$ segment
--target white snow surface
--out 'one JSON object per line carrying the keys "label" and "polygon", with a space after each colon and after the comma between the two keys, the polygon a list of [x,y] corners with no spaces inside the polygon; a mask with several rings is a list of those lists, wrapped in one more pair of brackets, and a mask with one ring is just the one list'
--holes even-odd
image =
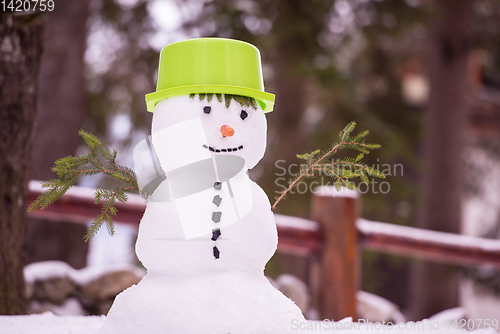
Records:
{"label": "white snow surface", "polygon": [[96,333],[99,328],[101,327],[105,319],[105,316],[57,316],[50,312],[46,312],[42,314],[23,316],[0,316],[0,333],[5,334],[89,334]]}
{"label": "white snow surface", "polygon": [[[26,316],[0,316],[0,334],[95,334],[105,321],[106,316],[56,316],[50,312],[46,313]],[[396,326],[392,329],[375,329],[376,324],[370,325],[353,323],[350,317],[334,323],[330,322],[311,321],[303,324],[298,323],[292,326],[299,327],[303,327],[305,331],[295,330],[290,331],[293,333],[299,333],[322,334],[328,333],[349,334],[374,334],[383,333],[406,334],[440,334],[442,333],[453,334],[465,333],[461,330],[448,329],[444,323],[438,324],[434,321],[425,320],[415,325],[409,321],[403,325],[409,329],[400,329]],[[149,324],[145,323],[140,333],[183,333],[162,329],[160,332]],[[482,334],[495,334],[494,330],[478,330],[469,333]],[[347,329],[338,330],[331,329],[334,326],[341,326]],[[242,330],[234,333],[256,333],[247,331],[243,327]]]}
{"label": "white snow surface", "polygon": [[467,314],[465,308],[461,307],[455,307],[457,308],[448,309],[440,312],[434,315],[429,319],[434,320],[439,320],[441,324],[453,323],[455,321],[459,321],[462,319],[470,318],[471,319],[476,319],[472,317],[467,317]]}
{"label": "white snow surface", "polygon": [[276,214],[274,215],[276,222],[277,226],[296,228],[312,231],[319,231],[320,228],[319,223],[306,219],[298,217],[284,215]]}
{"label": "white snow surface", "polygon": [[329,197],[350,198],[359,198],[359,192],[354,190],[351,190],[345,187],[341,187],[340,191],[337,191],[335,187],[333,186],[319,186],[314,189],[313,193],[317,196]]}
{"label": "white snow surface", "polygon": [[47,302],[31,301],[29,307],[29,313],[34,314],[39,314],[47,312],[51,312],[59,316],[84,316],[88,314],[81,304],[77,298],[67,298],[61,305],[57,305]]}
{"label": "white snow surface", "polygon": [[356,223],[358,227],[367,233],[371,233],[397,235],[406,238],[410,238],[414,240],[435,242],[440,244],[445,243],[453,245],[459,245],[465,247],[473,247],[493,251],[500,251],[500,241],[481,238],[465,235],[452,235],[449,233],[420,229],[412,227],[390,224],[367,220],[359,217]]}

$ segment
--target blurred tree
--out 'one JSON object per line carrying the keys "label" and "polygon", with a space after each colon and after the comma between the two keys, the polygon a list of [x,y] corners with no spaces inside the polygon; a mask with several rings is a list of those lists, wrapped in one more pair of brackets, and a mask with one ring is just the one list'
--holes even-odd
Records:
{"label": "blurred tree", "polygon": [[[337,1],[331,23],[330,37],[324,37],[330,44],[332,68],[320,75],[318,80],[332,91],[326,105],[335,113],[326,114],[325,118],[331,120],[320,122],[324,139],[328,129],[340,121],[355,119],[363,127],[371,130],[370,139],[381,144],[381,150],[366,157],[369,162],[387,173],[387,183],[380,182],[364,188],[362,216],[368,219],[406,225],[415,225],[415,215],[420,199],[418,189],[420,166],[418,155],[421,138],[423,109],[426,103],[425,94],[418,103],[405,99],[404,83],[408,74],[414,74],[422,80],[425,89],[425,67],[426,27],[432,12],[427,6],[420,5],[418,1],[387,1],[347,2]],[[393,256],[363,250],[362,257],[362,289],[383,296],[396,303],[403,309],[409,306],[409,261]],[[335,67],[338,73],[336,77],[330,74]]]}
{"label": "blurred tree", "polygon": [[[109,144],[113,135],[113,120],[115,116],[120,115],[127,117],[131,124],[131,128],[138,131],[145,130],[149,133],[149,129],[151,122],[151,113],[147,113],[144,98],[145,94],[155,91],[158,60],[158,51],[151,46],[150,41],[156,29],[148,9],[148,1],[144,0],[127,1],[111,0],[92,0],[90,4],[88,47],[86,54],[87,67],[85,72],[88,97],[88,113],[83,127]],[[118,140],[125,146],[132,143],[131,132]]]}
{"label": "blurred tree", "polygon": [[36,114],[37,77],[42,49],[42,21],[38,14],[22,15],[14,15],[3,12],[0,16],[0,122],[2,126],[0,142],[0,196],[0,263],[0,314],[14,315],[26,313],[26,306],[23,271],[25,258],[24,253],[25,246],[26,202],[28,191],[28,184],[32,162],[32,148],[33,130]]}
{"label": "blurred tree", "polygon": [[[84,56],[86,41],[86,29],[88,6],[88,0],[59,2],[48,15],[44,38],[44,47],[39,76],[37,114],[37,125],[35,134],[32,179],[45,181],[56,177],[51,170],[55,160],[70,155],[74,155],[81,142],[77,132],[82,126],[86,108],[86,101],[84,79]],[[63,223],[30,218],[27,227],[27,263],[50,260],[64,261],[78,269],[85,266],[88,246],[83,240],[86,229],[83,225]]]}
{"label": "blurred tree", "polygon": [[[460,234],[461,218],[461,202],[463,194],[462,152],[465,142],[466,119],[468,110],[468,64],[470,50],[472,45],[471,32],[472,0],[443,0],[435,2],[440,12],[431,30],[429,64],[431,89],[428,110],[424,154],[426,164],[423,176],[423,189],[424,201],[417,227]],[[413,294],[411,316],[415,319],[423,319],[441,311],[458,306],[458,276],[450,268],[442,265],[427,263],[419,263],[412,277]]]}

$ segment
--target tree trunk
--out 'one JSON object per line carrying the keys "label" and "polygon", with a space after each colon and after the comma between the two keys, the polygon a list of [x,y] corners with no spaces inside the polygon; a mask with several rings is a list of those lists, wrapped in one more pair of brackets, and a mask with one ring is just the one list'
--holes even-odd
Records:
{"label": "tree trunk", "polygon": [[42,52],[42,23],[39,15],[27,15],[15,16],[0,12],[0,122],[1,126],[0,137],[0,287],[0,313],[9,315],[22,314],[26,313],[26,306],[23,271],[24,266],[26,210],[27,189],[32,163],[32,137],[36,113],[36,103],[37,81],[40,56]]}
{"label": "tree trunk", "polygon": [[[38,180],[45,180],[57,178],[51,170],[55,160],[70,155],[74,155],[80,142],[78,131],[82,126],[85,109],[84,64],[84,56],[86,37],[86,27],[88,4],[87,0],[59,1],[54,11],[49,14],[44,37],[44,51],[40,68],[36,138],[34,146],[34,165],[32,178]],[[48,260],[57,260],[64,261],[76,268],[81,268],[85,266],[88,246],[82,239],[86,229],[84,225],[48,221],[37,219],[29,219],[27,231],[28,246],[27,253],[27,263]]]}
{"label": "tree trunk", "polygon": [[[471,40],[469,33],[472,0],[436,0],[440,15],[431,30],[430,61],[430,75],[431,93],[428,110],[424,148],[425,168],[423,178],[424,203],[417,227],[446,232],[459,233],[461,218],[462,172],[462,162],[461,155],[464,144],[467,104],[467,64]],[[458,306],[458,283],[456,273],[449,267],[427,263],[421,263],[416,266],[413,278],[412,305],[411,316],[415,319],[421,319],[443,310]]]}

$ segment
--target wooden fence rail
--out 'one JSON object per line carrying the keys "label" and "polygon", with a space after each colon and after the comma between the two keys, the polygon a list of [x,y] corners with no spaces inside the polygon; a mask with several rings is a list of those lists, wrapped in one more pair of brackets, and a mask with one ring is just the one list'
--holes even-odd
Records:
{"label": "wooden fence rail", "polygon": [[[276,215],[279,238],[278,251],[287,253],[312,256],[314,260],[311,270],[310,286],[313,299],[323,318],[333,319],[337,320],[349,316],[356,318],[356,292],[359,287],[359,252],[362,248],[404,256],[414,257],[430,261],[463,265],[486,265],[500,267],[500,241],[421,229],[385,223],[369,221],[358,217],[359,209],[359,199],[357,193],[346,191],[339,193],[330,187],[318,187],[313,197],[311,220],[281,215]],[[30,216],[52,220],[86,224],[100,213],[100,207],[94,204],[93,189],[81,187],[73,187],[59,200],[43,211],[38,210],[31,212]],[[116,202],[118,213],[115,218],[116,222],[138,226],[146,207],[145,201],[138,195],[131,194],[127,204]],[[39,181],[30,181],[29,203],[43,192]]]}

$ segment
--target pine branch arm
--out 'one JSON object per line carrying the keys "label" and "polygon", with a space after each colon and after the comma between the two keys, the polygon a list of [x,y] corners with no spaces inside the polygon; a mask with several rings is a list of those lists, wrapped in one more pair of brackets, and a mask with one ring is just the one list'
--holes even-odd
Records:
{"label": "pine branch arm", "polygon": [[[361,163],[361,160],[365,154],[369,153],[371,149],[375,149],[381,146],[377,144],[368,144],[364,143],[364,138],[369,134],[368,130],[363,131],[353,138],[349,136],[356,126],[356,122],[351,122],[343,129],[339,135],[339,141],[333,147],[314,162],[313,161],[313,156],[320,152],[317,150],[309,154],[296,155],[299,158],[304,159],[308,162],[308,166],[281,194],[276,200],[271,209],[274,210],[279,202],[283,200],[287,193],[303,178],[315,176],[311,171],[316,171],[327,170],[336,181],[336,188],[341,183],[350,189],[356,189],[355,184],[348,181],[349,178],[360,177],[363,182],[368,181],[367,177],[364,173],[377,177],[385,178],[385,175],[376,169],[367,166]],[[345,160],[329,164],[321,163],[323,160],[336,154],[338,150],[344,148],[349,148],[357,150],[361,152],[353,161]],[[344,165],[354,166],[357,170],[349,173],[344,169]],[[335,173],[333,165],[340,165],[342,169],[342,173]]]}
{"label": "pine branch arm", "polygon": [[127,191],[134,190],[134,187],[128,187],[122,188],[117,190],[112,194],[110,198],[105,201],[105,205],[102,209],[102,212],[91,225],[84,238],[84,241],[87,242],[95,235],[102,225],[105,220],[110,228],[110,234],[113,235],[114,233],[113,221],[111,215],[116,214],[116,208],[113,213],[114,203],[115,199],[118,198],[125,203],[127,200],[127,198],[119,195],[121,194],[119,193]]}

